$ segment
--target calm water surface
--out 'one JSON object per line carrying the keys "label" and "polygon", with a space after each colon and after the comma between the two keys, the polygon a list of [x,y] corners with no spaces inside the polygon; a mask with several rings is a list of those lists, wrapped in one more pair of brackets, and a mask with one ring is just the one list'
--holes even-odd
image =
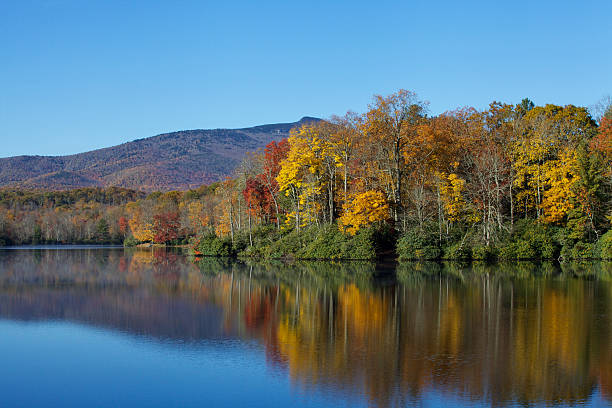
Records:
{"label": "calm water surface", "polygon": [[391,265],[348,263],[253,264],[206,259],[198,263],[183,255],[163,251],[86,248],[63,250],[43,248],[0,250],[0,406],[129,407],[255,406],[355,407],[364,406],[612,406],[612,264],[473,266],[425,264]]}

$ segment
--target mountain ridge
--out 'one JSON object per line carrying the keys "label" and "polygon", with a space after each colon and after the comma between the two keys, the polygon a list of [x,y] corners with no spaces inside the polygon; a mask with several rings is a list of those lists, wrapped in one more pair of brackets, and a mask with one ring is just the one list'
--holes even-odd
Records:
{"label": "mountain ridge", "polygon": [[313,117],[305,116],[296,122],[268,124],[236,129],[198,129],[169,132],[112,146],[75,154],[54,156],[24,155],[0,158],[0,188],[11,188],[61,190],[88,187],[108,187],[113,186],[148,191],[185,190],[216,181],[230,175],[245,154],[263,147],[272,141],[277,141],[288,136],[290,129],[306,123],[321,120]]}

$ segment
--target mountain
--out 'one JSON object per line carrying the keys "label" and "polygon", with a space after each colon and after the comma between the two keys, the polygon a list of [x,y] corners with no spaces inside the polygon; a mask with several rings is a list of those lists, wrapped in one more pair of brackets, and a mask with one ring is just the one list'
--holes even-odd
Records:
{"label": "mountain", "polygon": [[67,156],[20,156],[0,158],[0,187],[34,189],[60,190],[87,187],[101,187],[114,186],[147,191],[185,190],[220,180],[230,175],[246,153],[263,147],[272,141],[277,141],[288,136],[291,129],[306,123],[321,120],[313,117],[304,117],[297,122],[273,124],[237,129],[188,130],[162,134],[129,142],[115,146]]}

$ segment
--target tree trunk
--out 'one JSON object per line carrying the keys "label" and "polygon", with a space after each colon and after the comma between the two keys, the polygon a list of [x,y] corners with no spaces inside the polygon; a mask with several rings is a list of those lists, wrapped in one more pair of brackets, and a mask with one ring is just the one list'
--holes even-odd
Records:
{"label": "tree trunk", "polygon": [[438,180],[436,192],[437,194],[438,214],[439,234],[439,241],[441,244],[442,240],[442,208],[440,190],[440,184]]}
{"label": "tree trunk", "polygon": [[299,196],[296,191],[295,188],[293,188],[295,200],[296,200],[296,213],[295,217],[296,223],[296,231],[300,232],[300,209]]}
{"label": "tree trunk", "polygon": [[230,225],[230,229],[231,239],[232,245],[234,242],[234,234],[233,215],[233,207],[230,201],[230,209],[229,214],[230,220],[229,218]]}
{"label": "tree trunk", "polygon": [[251,204],[249,200],[248,211],[248,219],[249,237],[249,241],[251,248],[253,245],[252,237],[251,218]]}

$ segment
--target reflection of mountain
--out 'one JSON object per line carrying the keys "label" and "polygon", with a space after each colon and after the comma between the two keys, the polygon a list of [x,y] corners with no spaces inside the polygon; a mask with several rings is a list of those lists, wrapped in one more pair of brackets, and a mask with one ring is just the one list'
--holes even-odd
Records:
{"label": "reflection of mountain", "polygon": [[0,317],[21,320],[64,320],[85,323],[141,335],[187,341],[233,336],[233,330],[224,325],[223,310],[213,303],[197,301],[179,290],[180,277],[188,273],[189,268],[194,269],[184,258],[162,252],[138,252],[125,256],[123,249],[107,250],[88,250],[60,251],[46,250],[26,251],[9,251],[0,256]]}
{"label": "reflection of mountain", "polygon": [[152,295],[147,291],[124,289],[69,288],[32,288],[0,292],[0,317],[16,320],[64,320],[89,324],[118,330],[134,334],[150,336],[163,339],[192,341],[196,340],[224,338],[232,335],[223,328],[223,315],[221,309],[211,304],[194,303],[188,299]]}
{"label": "reflection of mountain", "polygon": [[370,278],[376,270],[372,264],[305,263],[290,266],[233,264],[207,258],[198,267],[183,257],[161,252],[90,251],[37,251],[0,253],[0,317],[16,319],[65,319],[156,337],[187,340],[227,337],[258,340],[265,348],[268,363],[286,371],[293,381],[307,389],[330,390],[345,396],[366,395],[370,406],[394,406],[416,401],[425,393],[433,390],[453,400],[478,401],[493,405],[578,404],[589,400],[597,388],[608,399],[612,388],[612,285],[605,281],[556,278],[521,278],[522,272],[513,269],[472,273],[459,269],[404,267],[398,273],[398,282],[381,282]]}

